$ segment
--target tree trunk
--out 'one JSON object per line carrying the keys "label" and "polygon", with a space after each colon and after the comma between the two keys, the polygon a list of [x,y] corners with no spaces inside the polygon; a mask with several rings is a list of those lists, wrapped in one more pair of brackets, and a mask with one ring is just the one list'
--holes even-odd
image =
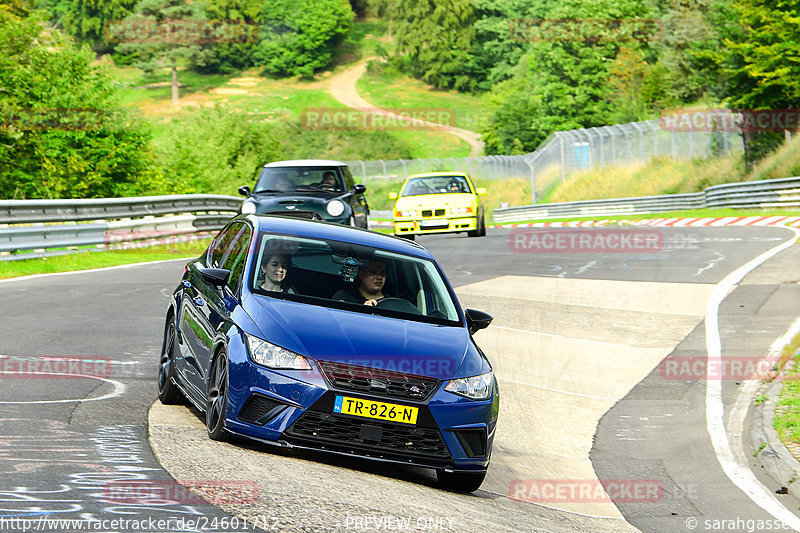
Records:
{"label": "tree trunk", "polygon": [[172,87],[172,103],[173,105],[177,104],[179,100],[178,85],[178,74],[177,69],[176,60],[173,56],[171,59]]}

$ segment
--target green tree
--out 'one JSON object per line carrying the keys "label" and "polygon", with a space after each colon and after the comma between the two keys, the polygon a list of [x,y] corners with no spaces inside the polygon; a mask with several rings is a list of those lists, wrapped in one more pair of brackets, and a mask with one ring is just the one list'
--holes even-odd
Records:
{"label": "green tree", "polygon": [[[575,0],[565,0],[552,8],[548,20],[554,21],[551,26],[533,26],[524,28],[532,36],[528,50],[513,70],[511,78],[494,86],[488,101],[489,120],[483,131],[487,152],[495,154],[529,152],[533,150],[554,131],[577,128],[606,125],[613,112],[610,95],[616,90],[611,80],[615,78],[611,70],[622,44],[634,48],[647,46],[637,36],[624,33],[625,27],[613,22],[630,23],[647,19],[649,12],[644,1],[634,0],[621,1],[597,0],[586,2]],[[588,21],[588,26],[574,25],[574,20]],[[635,73],[624,73],[635,78]]]}
{"label": "green tree", "polygon": [[396,56],[399,60],[402,69],[438,88],[449,87],[461,90],[473,90],[478,82],[468,73],[475,68],[475,62],[471,53],[474,46],[476,37],[474,25],[478,20],[478,14],[471,0],[409,0],[400,2],[388,1],[386,11],[391,20],[396,43]]}
{"label": "green tree", "polygon": [[[727,39],[724,51],[718,54],[717,58],[725,77],[723,93],[730,108],[742,110],[797,109],[800,104],[800,0],[739,0],[736,5],[738,20],[743,32],[738,39]],[[766,131],[745,131],[743,136],[745,143],[745,160],[749,169],[757,161],[779,146],[783,138],[782,133]]]}
{"label": "green tree", "polygon": [[60,31],[45,26],[46,13],[36,12],[25,18],[15,15],[4,6],[0,6],[0,108],[0,198],[36,198],[109,197],[149,192],[158,187],[158,177],[153,168],[149,128],[118,103],[118,83],[103,67],[93,65],[94,53],[87,47],[77,47],[72,40]]}
{"label": "green tree", "polygon": [[[221,35],[222,39],[200,44],[199,51],[193,58],[193,68],[197,71],[205,73],[220,73],[227,74],[256,65],[255,56],[259,40],[259,31],[258,22],[261,18],[262,7],[259,3],[248,0],[206,0],[205,5],[206,17],[210,22],[219,23],[222,29]],[[230,25],[233,31],[224,31],[225,25]],[[240,32],[234,35],[233,30]],[[234,38],[240,34],[242,38]]]}
{"label": "green tree", "polygon": [[109,29],[112,38],[123,41],[115,47],[119,53],[135,57],[135,66],[151,72],[164,60],[168,60],[172,76],[172,101],[174,105],[179,101],[178,60],[190,61],[199,51],[199,42],[205,14],[200,3],[190,3],[185,0],[140,0],[136,5],[133,14],[116,25],[111,25]]}
{"label": "green tree", "polygon": [[263,6],[260,21],[262,28],[256,59],[269,73],[281,75],[298,75],[309,77],[316,71],[326,67],[331,63],[336,47],[350,30],[354,15],[348,0],[268,0]]}
{"label": "green tree", "polygon": [[71,0],[67,2],[53,2],[53,9],[65,31],[69,34],[77,37],[80,41],[91,45],[94,50],[99,53],[108,53],[112,51],[115,43],[109,41],[107,33],[110,25],[131,15],[137,0]]}

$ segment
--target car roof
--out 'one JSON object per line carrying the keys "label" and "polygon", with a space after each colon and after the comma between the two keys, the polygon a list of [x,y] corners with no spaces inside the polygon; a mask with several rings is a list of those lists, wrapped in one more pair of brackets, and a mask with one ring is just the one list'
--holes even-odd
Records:
{"label": "car roof", "polygon": [[409,179],[423,177],[428,177],[451,176],[460,176],[467,177],[467,173],[460,171],[440,171],[438,172],[428,172],[424,173],[416,174],[409,176]]}
{"label": "car roof", "polygon": [[320,221],[313,221],[296,218],[271,215],[250,214],[237,217],[249,219],[258,233],[265,232],[315,238],[322,238],[402,253],[422,258],[433,259],[429,251],[416,242],[364,229]]}
{"label": "car roof", "polygon": [[295,167],[299,166],[306,167],[319,167],[342,166],[347,166],[345,162],[333,160],[311,159],[307,159],[305,160],[295,160],[277,161],[266,164],[263,168],[286,167]]}

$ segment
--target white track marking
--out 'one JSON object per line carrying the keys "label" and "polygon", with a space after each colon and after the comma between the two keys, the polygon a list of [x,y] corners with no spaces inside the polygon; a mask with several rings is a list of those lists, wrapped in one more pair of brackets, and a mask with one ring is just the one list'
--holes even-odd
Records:
{"label": "white track marking", "polygon": [[[714,379],[707,379],[706,406],[707,429],[718,460],[727,477],[755,503],[770,514],[796,530],[800,531],[800,519],[780,503],[757,479],[746,463],[740,464],[732,452],[724,424],[724,408],[721,396],[721,375]],[[794,238],[765,252],[729,274],[717,284],[706,306],[705,327],[708,362],[707,368],[721,368],[721,342],[719,330],[719,306],[730,291],[750,272],[771,258],[794,244]],[[794,232],[796,237],[800,235],[800,231],[793,228],[787,228]]]}
{"label": "white track marking", "polygon": [[563,394],[593,399],[608,400],[616,400],[616,397],[605,397],[589,395],[562,390],[529,383],[517,381],[510,379],[495,377],[499,381],[540,389]]}
{"label": "white track marking", "polygon": [[62,272],[36,274],[4,279],[0,279],[0,283],[5,283],[32,279],[50,276],[57,276],[79,274],[129,268],[149,265],[179,261],[183,261],[187,263],[193,259],[190,257],[186,258],[134,263],[130,264],[113,266],[91,269]]}
{"label": "white track marking", "polygon": [[[68,399],[54,400],[15,401],[0,401],[0,404],[39,404],[62,403],[94,401],[109,399],[120,396],[126,391],[126,386],[118,381],[97,376],[77,374],[68,374],[52,372],[26,372],[26,375],[54,375],[62,378],[66,376],[80,378],[96,379],[113,385],[114,391],[99,397],[93,398]],[[16,372],[10,371],[4,371],[0,370],[0,374],[17,374]]]}

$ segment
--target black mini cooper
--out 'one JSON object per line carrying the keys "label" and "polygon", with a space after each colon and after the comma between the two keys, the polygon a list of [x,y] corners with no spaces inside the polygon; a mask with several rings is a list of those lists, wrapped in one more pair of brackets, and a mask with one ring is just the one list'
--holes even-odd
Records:
{"label": "black mini cooper", "polygon": [[247,186],[239,187],[240,194],[248,197],[242,204],[241,213],[271,214],[326,221],[364,228],[368,228],[369,207],[365,195],[366,187],[361,184],[355,184],[353,177],[345,163],[339,161],[321,160],[293,160],[273,162],[265,165],[258,177],[254,190]]}

